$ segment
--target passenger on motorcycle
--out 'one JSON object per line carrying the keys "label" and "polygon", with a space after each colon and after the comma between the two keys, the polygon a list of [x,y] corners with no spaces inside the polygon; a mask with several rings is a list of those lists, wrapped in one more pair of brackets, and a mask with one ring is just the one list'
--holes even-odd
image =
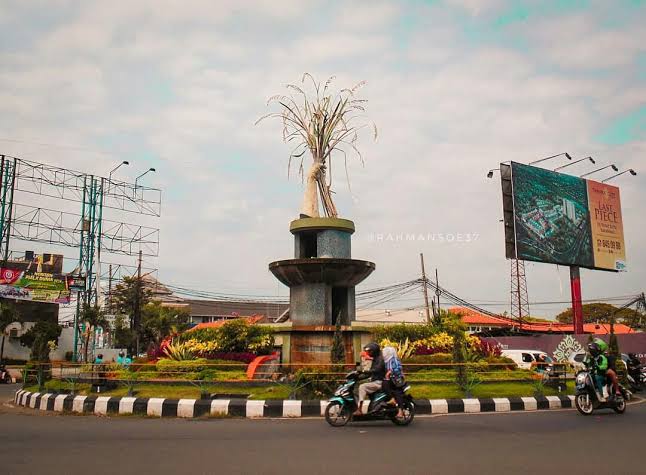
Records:
{"label": "passenger on motorcycle", "polygon": [[368,395],[380,390],[386,374],[386,370],[384,360],[381,354],[380,347],[377,343],[372,342],[366,345],[363,349],[367,356],[372,358],[372,364],[369,370],[365,371],[362,371],[363,375],[370,376],[370,382],[362,383],[359,387],[359,403],[354,415],[361,415],[361,402],[367,399]]}
{"label": "passenger on motorcycle", "polygon": [[592,343],[588,344],[588,349],[592,358],[592,371],[594,375],[596,385],[600,392],[603,393],[603,388],[606,384],[607,377],[612,381],[612,388],[613,392],[610,397],[614,397],[614,395],[619,393],[617,376],[615,370],[609,367],[609,360],[605,353],[608,349],[608,345],[604,341],[599,338],[595,338]]}
{"label": "passenger on motorcycle", "polygon": [[404,402],[404,394],[402,389],[405,384],[402,366],[395,348],[391,346],[387,346],[382,349],[382,354],[386,368],[386,375],[382,385],[382,390],[390,397],[389,404],[397,404],[398,408],[397,418],[403,418],[404,414],[402,409]]}

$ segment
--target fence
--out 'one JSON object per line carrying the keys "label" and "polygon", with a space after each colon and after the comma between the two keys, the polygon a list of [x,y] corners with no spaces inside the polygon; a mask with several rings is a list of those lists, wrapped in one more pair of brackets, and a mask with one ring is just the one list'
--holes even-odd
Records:
{"label": "fence", "polygon": [[[23,387],[37,385],[39,392],[47,391],[63,393],[125,391],[127,395],[135,395],[139,389],[154,391],[151,386],[182,387],[200,391],[200,397],[211,397],[211,391],[236,390],[236,394],[248,396],[260,391],[269,392],[268,388],[275,388],[277,395],[284,395],[290,398],[306,396],[329,396],[349,372],[357,369],[352,364],[277,364],[273,367],[266,366],[255,373],[260,378],[249,380],[246,372],[247,363],[212,363],[162,360],[162,364],[144,364],[134,363],[127,366],[115,364],[84,364],[64,362],[44,363],[31,363],[23,369]],[[417,391],[431,391],[432,387],[456,387],[468,396],[478,387],[484,388],[507,383],[520,383],[526,385],[534,393],[541,393],[547,385],[561,393],[567,386],[567,381],[573,378],[575,371],[569,364],[540,364],[532,370],[523,370],[510,363],[408,363],[403,365],[407,381]]]}

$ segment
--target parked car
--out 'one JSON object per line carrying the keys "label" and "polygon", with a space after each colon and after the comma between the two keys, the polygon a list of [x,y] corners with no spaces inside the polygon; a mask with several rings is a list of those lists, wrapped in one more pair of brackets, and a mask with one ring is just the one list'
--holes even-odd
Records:
{"label": "parked car", "polygon": [[545,352],[539,350],[523,349],[511,349],[502,351],[502,356],[509,358],[515,362],[520,369],[536,369],[541,361],[540,358],[543,357],[545,362],[549,363],[553,362],[552,358]]}
{"label": "parked car", "polygon": [[577,371],[585,369],[585,365],[583,364],[586,354],[585,352],[572,352],[568,358],[568,363],[573,367],[575,371]]}

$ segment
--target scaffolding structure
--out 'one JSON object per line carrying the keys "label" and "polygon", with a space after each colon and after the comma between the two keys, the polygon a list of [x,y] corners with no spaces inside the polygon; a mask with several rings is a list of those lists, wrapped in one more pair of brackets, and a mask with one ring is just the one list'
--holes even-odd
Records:
{"label": "scaffolding structure", "polygon": [[[25,241],[78,249],[78,262],[74,271],[74,276],[85,281],[84,289],[78,293],[75,320],[75,360],[78,348],[79,318],[82,303],[86,305],[99,305],[101,296],[101,280],[111,280],[126,267],[116,263],[114,272],[102,269],[102,253],[132,256],[142,255],[156,257],[159,251],[159,229],[140,225],[136,216],[161,217],[161,190],[45,164],[6,155],[0,155],[0,250],[4,267],[11,253],[9,246],[11,241]],[[104,215],[106,211],[116,214],[118,218],[129,215],[133,218],[126,221],[119,219],[105,219]],[[78,206],[80,212],[69,212],[74,206]]]}
{"label": "scaffolding structure", "polygon": [[510,274],[511,288],[510,297],[511,295],[511,318],[518,321],[519,325],[519,330],[522,330],[523,323],[523,319],[529,317],[529,304],[527,286],[525,271],[525,264],[523,260],[515,259],[510,259],[511,270]]}

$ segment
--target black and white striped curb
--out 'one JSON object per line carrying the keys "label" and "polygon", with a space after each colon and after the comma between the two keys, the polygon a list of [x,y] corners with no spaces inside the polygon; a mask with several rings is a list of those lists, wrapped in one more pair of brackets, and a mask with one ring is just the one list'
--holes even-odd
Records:
{"label": "black and white striped curb", "polygon": [[[67,412],[102,415],[124,415],[133,414],[157,417],[173,417],[192,418],[208,416],[225,416],[255,418],[276,418],[323,417],[328,401],[322,400],[249,400],[243,399],[209,400],[150,398],[93,396],[76,396],[65,394],[33,393],[19,389],[15,395],[14,401],[17,405],[45,411]],[[437,414],[530,411],[569,408],[574,407],[574,396],[529,397],[415,400],[417,415]]]}

